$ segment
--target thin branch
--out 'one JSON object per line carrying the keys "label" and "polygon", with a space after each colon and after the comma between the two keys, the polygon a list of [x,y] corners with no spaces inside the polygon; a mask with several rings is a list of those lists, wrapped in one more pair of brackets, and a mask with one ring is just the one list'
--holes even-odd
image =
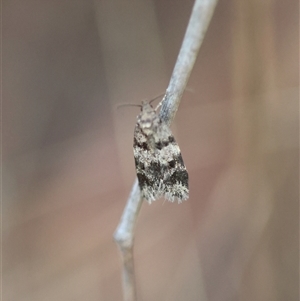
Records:
{"label": "thin branch", "polygon": [[[200,47],[206,32],[215,7],[218,0],[196,0],[192,12],[184,39],[173,71],[171,79],[162,103],[162,107],[160,111],[160,115],[163,120],[170,125],[174,118],[177,111],[183,93],[186,87],[190,74],[192,70]],[[123,287],[124,301],[132,301],[136,300],[136,292],[134,272],[133,253],[134,229],[141,206],[143,201],[141,197],[137,179],[136,179],[124,210],[119,224],[114,234],[114,238],[121,251],[123,260]]]}
{"label": "thin branch", "polygon": [[160,113],[161,118],[170,125],[174,118],[177,111],[183,93],[185,89],[196,59],[198,54],[198,52],[203,40],[218,0],[196,0],[193,9],[185,35],[183,41],[171,78],[165,95]]}
{"label": "thin branch", "polygon": [[133,186],[132,190],[126,205],[123,212],[120,222],[114,234],[114,238],[120,249],[122,254],[123,264],[123,289],[124,301],[132,301],[136,300],[135,278],[134,275],[133,252],[133,247],[134,229],[141,206],[143,201],[140,195],[140,191],[137,178]]}

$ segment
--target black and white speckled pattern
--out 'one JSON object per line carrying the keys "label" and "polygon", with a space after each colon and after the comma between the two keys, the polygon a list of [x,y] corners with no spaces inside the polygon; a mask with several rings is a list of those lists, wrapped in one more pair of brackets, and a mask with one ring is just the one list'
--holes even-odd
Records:
{"label": "black and white speckled pattern", "polygon": [[161,197],[163,197],[172,202],[176,201],[181,202],[189,198],[188,178],[188,174],[181,155],[180,149],[176,142],[168,125],[161,121],[155,110],[149,102],[142,102],[141,112],[137,117],[137,122],[134,134],[134,145],[133,145],[136,168],[137,175],[141,192],[144,198],[150,203]]}

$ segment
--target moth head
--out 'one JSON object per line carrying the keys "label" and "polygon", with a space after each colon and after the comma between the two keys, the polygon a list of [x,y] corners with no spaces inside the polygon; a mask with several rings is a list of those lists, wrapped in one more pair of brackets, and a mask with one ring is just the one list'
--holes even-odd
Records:
{"label": "moth head", "polygon": [[137,120],[140,126],[146,134],[151,134],[151,133],[158,125],[159,121],[159,117],[158,117],[156,112],[149,102],[145,101],[142,101],[141,112],[138,116]]}

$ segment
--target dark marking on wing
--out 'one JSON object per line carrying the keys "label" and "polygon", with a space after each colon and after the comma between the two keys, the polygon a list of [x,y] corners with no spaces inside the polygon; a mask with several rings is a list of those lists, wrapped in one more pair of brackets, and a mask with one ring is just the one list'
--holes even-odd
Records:
{"label": "dark marking on wing", "polygon": [[173,168],[176,166],[176,162],[177,161],[173,160],[169,162],[168,162],[170,167]]}
{"label": "dark marking on wing", "polygon": [[181,154],[180,154],[173,159],[179,163],[179,165],[185,166],[184,163],[183,159],[182,158]]}
{"label": "dark marking on wing", "polygon": [[141,173],[137,173],[137,175],[139,183],[140,189],[143,190],[143,187],[151,185],[151,183],[150,183],[148,178],[143,174]]}
{"label": "dark marking on wing", "polygon": [[168,139],[169,143],[171,143],[175,142],[175,140],[173,136],[169,136]]}
{"label": "dark marking on wing", "polygon": [[135,138],[134,137],[134,142],[133,146],[136,147],[138,147],[144,150],[150,150],[148,144],[145,142],[140,142]]}
{"label": "dark marking on wing", "polygon": [[188,174],[186,170],[184,169],[182,170],[175,170],[173,174],[165,181],[166,185],[171,186],[179,182],[184,186],[188,188]]}

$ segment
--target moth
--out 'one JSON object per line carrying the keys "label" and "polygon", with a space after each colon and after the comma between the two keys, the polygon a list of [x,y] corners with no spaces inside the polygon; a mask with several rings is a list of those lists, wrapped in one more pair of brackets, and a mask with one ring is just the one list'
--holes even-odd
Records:
{"label": "moth", "polygon": [[137,176],[141,193],[143,198],[150,203],[162,197],[169,201],[173,202],[177,200],[180,204],[183,200],[187,200],[189,196],[188,173],[183,161],[180,149],[169,127],[159,116],[157,112],[158,105],[156,109],[152,107],[151,102],[146,101],[142,101],[140,114],[137,116],[137,120],[134,132],[134,140],[133,149]]}

